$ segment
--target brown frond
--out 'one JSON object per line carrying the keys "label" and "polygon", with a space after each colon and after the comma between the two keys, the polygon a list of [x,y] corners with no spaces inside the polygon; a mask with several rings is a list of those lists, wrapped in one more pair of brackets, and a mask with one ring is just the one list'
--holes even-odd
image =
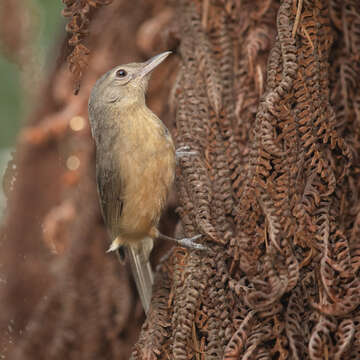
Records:
{"label": "brown frond", "polygon": [[[4,179],[6,194],[15,201],[5,221],[10,235],[1,239],[1,284],[3,270],[9,280],[5,287],[0,286],[0,331],[15,338],[10,359],[128,359],[132,347],[132,359],[213,359],[333,359],[356,360],[360,358],[360,204],[360,2],[356,0],[180,0],[116,1],[98,11],[94,10],[110,1],[82,0],[65,0],[64,15],[69,17],[70,44],[74,50],[68,59],[73,74],[82,81],[83,96],[71,97],[71,80],[65,64],[60,64],[51,78],[41,103],[41,109],[21,133],[16,159],[10,163]],[[106,242],[96,198],[93,149],[88,127],[78,132],[71,128],[72,119],[81,117],[85,124],[88,92],[98,76],[114,65],[166,50],[175,53],[157,71],[150,83],[148,104],[170,128],[177,147],[189,146],[192,153],[179,159],[176,171],[177,204],[172,194],[170,210],[177,207],[177,214],[164,212],[163,228],[177,238],[201,234],[199,241],[208,248],[202,252],[178,247],[164,254],[168,244],[158,243],[152,255],[155,280],[151,308],[140,331],[144,317],[127,271],[104,253]],[[78,168],[71,170],[65,161],[73,154],[80,162]],[[8,325],[14,318],[18,328],[10,334]],[[58,256],[49,254],[55,247]],[[0,346],[8,343],[0,337]]]}
{"label": "brown frond", "polygon": [[84,71],[88,65],[88,58],[90,51],[87,46],[83,44],[83,43],[89,32],[89,25],[92,9],[110,4],[113,0],[63,0],[65,7],[62,13],[64,17],[71,18],[66,26],[66,30],[70,35],[68,42],[69,46],[74,47],[67,59],[70,71],[73,75],[74,79],[74,94],[77,95],[80,90],[80,84]]}

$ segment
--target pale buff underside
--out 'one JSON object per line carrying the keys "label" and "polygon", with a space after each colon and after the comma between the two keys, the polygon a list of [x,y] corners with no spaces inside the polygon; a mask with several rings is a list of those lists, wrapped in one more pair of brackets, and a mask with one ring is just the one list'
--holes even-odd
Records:
{"label": "pale buff underside", "polygon": [[117,226],[118,233],[113,245],[134,245],[140,239],[147,237],[155,238],[158,234],[156,228],[170,188],[174,180],[175,162],[175,150],[171,136],[167,134],[166,129],[159,119],[146,107],[133,107],[131,115],[132,123],[121,132],[121,140],[113,146],[119,163],[122,187],[119,191],[122,195],[123,206],[122,213]]}

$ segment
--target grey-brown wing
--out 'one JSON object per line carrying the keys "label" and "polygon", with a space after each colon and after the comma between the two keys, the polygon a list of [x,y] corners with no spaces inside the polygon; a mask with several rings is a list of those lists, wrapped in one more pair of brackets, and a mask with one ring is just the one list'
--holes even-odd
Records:
{"label": "grey-brown wing", "polygon": [[[98,153],[97,158],[96,176],[101,207],[105,222],[109,229],[113,240],[118,234],[118,227],[119,221],[122,211],[121,190],[122,192],[121,177],[118,168],[115,166],[110,154],[106,154],[100,158]],[[153,277],[149,256],[153,246],[153,241],[150,237],[146,237],[138,241],[137,246],[126,246],[125,250],[128,256],[133,274],[145,312],[147,313],[150,305],[152,291]]]}
{"label": "grey-brown wing", "polygon": [[118,226],[120,217],[122,213],[123,204],[122,200],[122,195],[121,176],[118,169],[114,164],[114,160],[109,153],[104,156],[97,154],[96,176],[98,191],[100,199],[100,203],[103,217],[106,224],[111,233],[111,234],[114,239],[118,234]]}

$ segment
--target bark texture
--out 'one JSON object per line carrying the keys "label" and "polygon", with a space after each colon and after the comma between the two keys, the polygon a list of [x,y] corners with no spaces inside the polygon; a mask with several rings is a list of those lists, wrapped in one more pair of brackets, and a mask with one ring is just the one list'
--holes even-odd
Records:
{"label": "bark texture", "polygon": [[[40,98],[38,107],[20,137],[14,162],[10,163],[4,182],[9,195],[9,210],[3,231],[0,260],[8,281],[0,290],[2,346],[9,359],[128,359],[165,359],[360,359],[360,200],[359,196],[360,154],[360,3],[356,0],[176,0],[171,1],[155,0],[64,0],[69,32],[70,56],[65,44],[58,64]],[[94,151],[87,122],[87,100],[91,87],[100,75],[114,65],[142,59],[169,48],[176,54],[152,76],[148,104],[172,130],[177,146],[188,145],[197,152],[195,156],[182,158],[178,164],[176,188],[163,219],[163,231],[188,236],[200,234],[209,251],[193,252],[160,244],[154,251],[154,266],[158,263],[150,313],[145,320],[127,267],[122,268],[114,257],[104,254],[108,243],[99,211],[94,178]],[[72,76],[68,70],[66,57],[71,65]]]}

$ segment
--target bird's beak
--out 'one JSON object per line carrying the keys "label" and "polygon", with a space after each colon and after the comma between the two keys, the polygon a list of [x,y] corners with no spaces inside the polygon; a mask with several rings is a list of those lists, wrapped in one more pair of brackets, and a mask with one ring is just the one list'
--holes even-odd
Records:
{"label": "bird's beak", "polygon": [[163,61],[173,52],[169,51],[166,51],[151,58],[145,62],[143,67],[140,71],[139,76],[142,77],[143,77],[149,73]]}

